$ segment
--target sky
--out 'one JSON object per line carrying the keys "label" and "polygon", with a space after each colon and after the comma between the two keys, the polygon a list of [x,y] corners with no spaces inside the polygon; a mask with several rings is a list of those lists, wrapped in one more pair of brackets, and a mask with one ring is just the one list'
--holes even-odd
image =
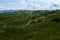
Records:
{"label": "sky", "polygon": [[60,0],[0,0],[0,10],[53,10],[60,9]]}

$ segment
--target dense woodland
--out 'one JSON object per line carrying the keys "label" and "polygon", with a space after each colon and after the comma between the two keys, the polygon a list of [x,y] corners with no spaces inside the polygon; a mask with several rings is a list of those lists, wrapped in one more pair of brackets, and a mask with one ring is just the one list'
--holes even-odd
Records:
{"label": "dense woodland", "polygon": [[21,10],[13,12],[8,12],[0,13],[0,40],[60,40],[60,10],[49,11],[47,10],[39,10],[35,11],[27,10]]}

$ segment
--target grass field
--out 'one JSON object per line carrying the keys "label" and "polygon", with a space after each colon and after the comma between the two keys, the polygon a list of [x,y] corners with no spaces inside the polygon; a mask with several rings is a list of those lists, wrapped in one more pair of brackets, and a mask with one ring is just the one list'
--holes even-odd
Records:
{"label": "grass field", "polygon": [[44,12],[40,11],[42,12],[38,11],[33,11],[35,12],[27,11],[20,11],[22,12],[17,12],[17,14],[13,14],[16,12],[10,13],[6,13],[0,14],[1,15],[0,18],[0,40],[60,40],[60,11],[51,11],[53,12],[45,11],[47,12],[43,11]]}

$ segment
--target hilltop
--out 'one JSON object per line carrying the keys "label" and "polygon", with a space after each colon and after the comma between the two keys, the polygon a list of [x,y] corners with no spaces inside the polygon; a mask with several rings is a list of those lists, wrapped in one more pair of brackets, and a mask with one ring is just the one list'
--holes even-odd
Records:
{"label": "hilltop", "polygon": [[29,11],[25,10],[23,11],[18,11],[12,12],[0,13],[1,17],[0,15],[0,40],[60,40],[60,10],[52,11],[45,10],[43,11],[44,10],[33,11],[27,10]]}

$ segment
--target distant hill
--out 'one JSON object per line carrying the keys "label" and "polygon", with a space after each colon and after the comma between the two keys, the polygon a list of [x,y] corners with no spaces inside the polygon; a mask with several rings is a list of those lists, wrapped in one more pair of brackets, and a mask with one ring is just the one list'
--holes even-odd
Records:
{"label": "distant hill", "polygon": [[0,13],[10,12],[14,12],[18,10],[0,10]]}

